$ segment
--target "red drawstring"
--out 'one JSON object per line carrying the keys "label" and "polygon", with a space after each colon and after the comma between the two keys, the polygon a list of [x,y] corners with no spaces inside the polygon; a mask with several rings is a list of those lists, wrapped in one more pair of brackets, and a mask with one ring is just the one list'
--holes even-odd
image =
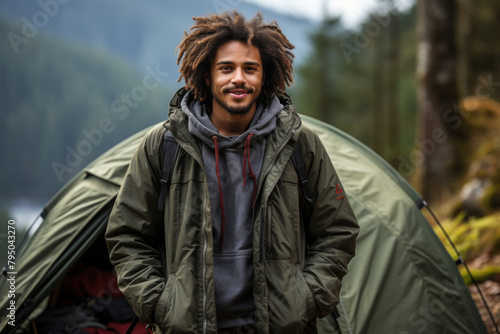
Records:
{"label": "red drawstring", "polygon": [[[216,173],[218,182],[220,202],[221,212],[220,252],[223,248],[223,243],[225,227],[225,216],[224,203],[221,180],[220,178],[219,159],[219,147],[218,138],[215,136],[212,137],[215,147],[215,151]],[[252,210],[254,207],[256,197],[257,185],[256,177],[252,169],[250,161],[250,144],[251,138],[255,135],[252,131],[247,137],[245,141],[244,148],[243,173],[243,185],[246,186],[246,165],[248,161],[249,172],[249,176],[253,181],[253,193]]]}
{"label": "red drawstring", "polygon": [[221,182],[220,178],[219,161],[219,149],[218,140],[216,136],[212,136],[215,146],[216,173],[218,182],[218,184],[220,197],[221,217],[221,230],[220,245],[220,249],[222,252],[225,226],[225,217],[224,202]]}
{"label": "red drawstring", "polygon": [[253,182],[254,187],[253,188],[253,194],[252,209],[254,208],[257,186],[256,177],[252,169],[250,161],[250,144],[251,138],[255,135],[252,131],[247,137],[245,141],[244,150],[243,171],[243,185],[246,186],[246,163],[248,160],[249,171],[249,175]]}

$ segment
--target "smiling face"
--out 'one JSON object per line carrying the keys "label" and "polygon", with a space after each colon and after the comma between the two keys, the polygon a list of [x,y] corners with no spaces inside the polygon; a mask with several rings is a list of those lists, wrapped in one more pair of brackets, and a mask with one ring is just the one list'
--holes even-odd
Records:
{"label": "smiling face", "polygon": [[214,58],[210,66],[210,75],[206,79],[206,84],[210,87],[213,99],[212,104],[213,113],[222,113],[226,112],[232,115],[245,115],[249,113],[253,116],[256,109],[256,102],[260,95],[264,78],[262,62],[258,48],[240,41],[230,41],[223,44],[218,48]]}

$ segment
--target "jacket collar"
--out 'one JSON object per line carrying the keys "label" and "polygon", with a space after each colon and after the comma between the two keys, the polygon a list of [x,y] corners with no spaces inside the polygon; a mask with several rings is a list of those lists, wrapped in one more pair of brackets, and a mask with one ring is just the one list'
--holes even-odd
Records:
{"label": "jacket collar", "polygon": [[[301,128],[301,121],[296,111],[291,98],[287,93],[277,94],[280,101],[283,105],[284,109],[278,113],[277,118],[276,130],[272,134],[273,138],[271,147],[268,145],[268,149],[272,151],[279,150],[282,145],[287,144],[283,142],[290,140],[295,143]],[[170,102],[169,107],[169,118],[164,125],[173,135],[182,147],[190,153],[195,154],[192,147],[198,152],[199,148],[194,137],[188,132],[188,118],[181,109],[181,102],[187,91],[184,87],[176,91]],[[293,137],[288,135],[293,132]]]}
{"label": "jacket collar", "polygon": [[[169,116],[170,122],[175,124],[175,127],[184,126],[187,122],[187,117],[182,113],[181,106],[181,102],[183,98],[187,91],[183,86],[182,88],[178,89],[172,98],[169,105]],[[283,111],[279,113],[278,118],[281,121],[282,125],[286,127],[289,122],[295,123],[299,118],[297,114],[291,98],[286,92],[282,93],[277,95],[277,96],[284,107]],[[286,130],[291,130],[291,128]],[[290,124],[292,127],[294,126]]]}

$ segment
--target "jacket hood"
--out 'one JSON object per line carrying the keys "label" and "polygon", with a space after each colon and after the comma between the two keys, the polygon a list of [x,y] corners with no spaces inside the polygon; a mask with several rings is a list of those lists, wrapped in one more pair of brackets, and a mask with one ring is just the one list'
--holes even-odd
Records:
{"label": "jacket hood", "polygon": [[[188,92],[183,86],[175,93],[170,102],[169,107],[168,118],[164,124],[165,128],[172,133],[182,148],[195,157],[195,159],[202,165],[201,152],[198,148],[199,146],[195,144],[195,139],[188,129],[189,127],[190,118],[186,115],[182,109],[182,101]],[[278,150],[284,140],[292,133],[291,139],[294,143],[297,139],[302,127],[302,123],[300,118],[296,111],[291,98],[286,92],[275,94],[283,108],[276,116],[276,130],[270,133],[274,137],[272,146],[268,146],[270,158],[274,151]]]}
{"label": "jacket hood", "polygon": [[[170,115],[164,126],[171,131],[177,139],[188,139],[177,130],[186,127],[187,129],[190,118],[183,112],[182,101],[187,94],[190,94],[188,90],[182,87],[175,93],[170,102],[168,115]],[[286,92],[276,94],[276,95],[272,102],[274,103],[279,102],[283,107],[277,114],[277,127],[286,133],[293,130],[297,130],[301,125],[300,117],[297,114],[291,98]],[[223,136],[218,133],[216,135],[222,138]],[[255,120],[258,117],[254,117]]]}
{"label": "jacket hood", "polygon": [[243,145],[247,137],[251,132],[254,139],[265,136],[275,129],[276,125],[276,116],[283,108],[283,106],[275,95],[268,105],[264,106],[262,103],[258,102],[255,114],[246,131],[237,136],[228,137],[220,134],[210,119],[211,108],[207,104],[191,98],[191,92],[187,91],[181,101],[181,108],[184,113],[189,119],[189,132],[199,139],[205,144],[212,148],[214,147],[213,137],[216,136],[218,140],[218,145],[220,149],[231,147],[235,148]]}

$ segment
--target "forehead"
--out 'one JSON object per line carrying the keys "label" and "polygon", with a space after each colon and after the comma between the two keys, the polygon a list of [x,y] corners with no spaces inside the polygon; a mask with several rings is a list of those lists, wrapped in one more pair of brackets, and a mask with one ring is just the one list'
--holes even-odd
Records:
{"label": "forehead", "polygon": [[226,42],[219,46],[215,54],[214,65],[220,62],[243,63],[251,62],[256,63],[261,65],[262,63],[259,50],[256,46],[247,44],[247,43],[240,41],[233,41],[235,40]]}

